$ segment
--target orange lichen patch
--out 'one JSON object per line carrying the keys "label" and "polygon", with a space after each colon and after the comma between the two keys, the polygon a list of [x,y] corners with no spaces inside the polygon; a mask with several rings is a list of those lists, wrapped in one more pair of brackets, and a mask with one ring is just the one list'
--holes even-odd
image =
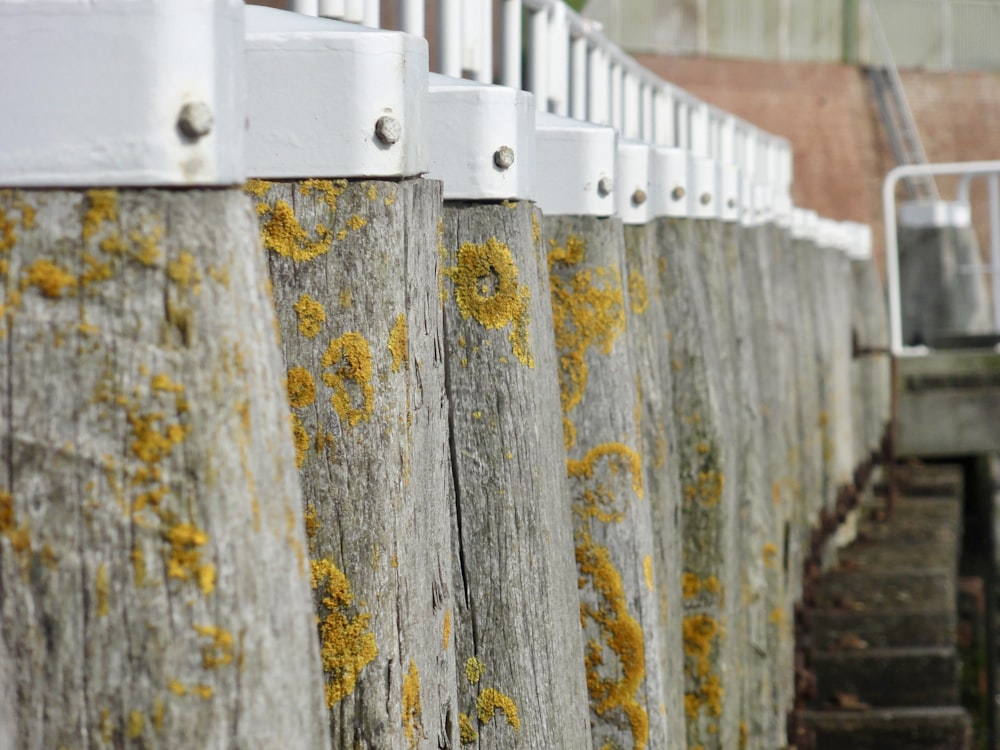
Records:
{"label": "orange lichen patch", "polygon": [[38,260],[26,269],[26,274],[22,279],[19,285],[21,292],[31,286],[37,287],[45,298],[61,298],[66,290],[75,290],[77,286],[77,280],[73,275],[48,260]]}
{"label": "orange lichen patch", "polygon": [[133,568],[133,573],[135,581],[135,585],[140,588],[145,585],[146,568],[143,550],[139,546],[134,546],[130,552],[130,557]]}
{"label": "orange lichen patch", "polygon": [[304,262],[313,260],[329,251],[333,240],[332,231],[318,222],[315,227],[315,240],[309,234],[299,223],[290,205],[282,200],[278,200],[273,208],[261,203],[257,208],[263,207],[262,214],[271,213],[270,217],[261,229],[262,243],[266,249],[275,252],[296,262]]}
{"label": "orange lichen patch", "polygon": [[631,311],[637,315],[642,315],[648,309],[649,303],[648,289],[644,278],[637,270],[633,270],[629,273],[628,280],[629,301]]}
{"label": "orange lichen patch", "polygon": [[698,502],[707,507],[712,507],[720,501],[724,487],[724,474],[715,468],[707,467],[699,472],[694,482],[685,483],[683,487],[683,494],[686,502]]}
{"label": "orange lichen patch", "polygon": [[151,716],[153,727],[158,732],[162,731],[165,712],[165,703],[161,697],[157,696],[154,700]]}
{"label": "orange lichen patch", "polygon": [[96,574],[95,587],[98,617],[105,617],[109,612],[109,586],[107,564],[102,562],[98,567]]}
{"label": "orange lichen patch", "polygon": [[562,419],[564,443],[564,446],[567,451],[575,446],[577,441],[577,435],[575,426],[573,422],[564,416]]}
{"label": "orange lichen patch", "polygon": [[296,464],[297,468],[301,468],[305,461],[310,443],[310,437],[301,420],[296,414],[291,414],[291,424],[293,443],[296,456]]}
{"label": "orange lichen patch", "polygon": [[422,709],[420,691],[419,673],[413,660],[411,658],[408,671],[404,677],[402,689],[402,721],[405,735],[411,748],[417,747],[422,734]]}
{"label": "orange lichen patch", "polygon": [[405,314],[401,313],[397,316],[395,323],[390,332],[388,340],[388,348],[392,357],[392,372],[398,372],[407,358],[408,354],[408,330]]}
{"label": "orange lichen patch", "polygon": [[130,739],[136,739],[142,735],[144,728],[145,721],[143,716],[138,710],[132,710],[129,714],[127,732]]}
{"label": "orange lichen patch", "polygon": [[185,428],[178,424],[167,425],[163,432],[157,429],[155,424],[164,420],[164,415],[160,413],[140,414],[133,410],[129,410],[127,417],[135,438],[130,446],[134,455],[145,463],[150,464],[158,463],[172,451],[175,446],[183,441],[186,434]]}
{"label": "orange lichen patch", "polygon": [[349,217],[345,222],[346,228],[351,231],[357,231],[367,225],[367,220],[359,215],[356,214]]}
{"label": "orange lichen patch", "polygon": [[195,264],[194,256],[189,251],[181,251],[176,260],[171,260],[167,265],[167,269],[168,277],[175,283],[183,287],[187,287],[192,286],[196,292],[201,279],[201,275]]}
{"label": "orange lichen patch", "polygon": [[168,577],[184,580],[196,579],[203,593],[208,594],[214,592],[215,566],[201,561],[201,549],[208,541],[208,534],[189,523],[180,523],[167,530],[164,535],[170,546],[167,568]]}
{"label": "orange lichen patch", "polygon": [[443,648],[446,649],[449,647],[451,632],[451,612],[450,608],[447,608],[444,616],[443,631]]}
{"label": "orange lichen patch", "polygon": [[540,245],[542,237],[542,233],[540,223],[536,212],[532,212],[532,242],[536,247]]}
{"label": "orange lichen patch", "polygon": [[534,361],[528,337],[530,290],[526,285],[519,285],[519,273],[509,246],[491,236],[484,244],[464,242],[457,251],[457,265],[447,268],[442,271],[453,283],[456,305],[463,319],[471,318],[487,329],[497,330],[510,326],[509,340],[514,354],[523,365],[534,368]]}
{"label": "orange lichen patch", "polygon": [[194,630],[201,636],[212,639],[210,643],[202,647],[202,664],[204,668],[209,669],[227,665],[233,661],[233,637],[229,631],[214,625],[193,625]]}
{"label": "orange lichen patch", "polygon": [[344,573],[329,559],[311,560],[311,581],[313,590],[317,592],[317,604],[322,666],[326,675],[325,691],[327,706],[331,707],[353,692],[359,675],[363,668],[373,661],[378,653],[373,633],[366,630],[371,617],[368,613],[352,614],[354,595]]}
{"label": "orange lichen patch", "polygon": [[[603,603],[597,606],[585,602],[581,603],[581,622],[591,621],[599,628],[601,640],[591,639],[587,646],[585,660],[587,684],[592,708],[600,718],[620,709],[631,728],[635,749],[644,748],[648,741],[648,715],[637,699],[645,674],[643,631],[640,625],[628,611],[627,601],[621,576],[612,563],[607,548],[594,543],[585,531],[577,535],[575,553],[582,589],[589,580],[594,591]],[[619,677],[603,676],[613,664],[606,664],[607,651],[616,658]]]}
{"label": "orange lichen patch", "polygon": [[208,700],[212,698],[214,694],[214,689],[212,686],[204,684],[195,685],[191,690],[191,692],[203,700]]}
{"label": "orange lichen patch", "polygon": [[338,198],[347,190],[348,184],[347,179],[331,180],[308,179],[303,181],[299,188],[300,194],[307,197],[317,192],[332,212],[336,212],[338,205]]}
{"label": "orange lichen patch", "polygon": [[102,222],[117,223],[118,219],[118,194],[116,190],[87,190],[86,197],[89,206],[84,215],[82,226],[82,240],[88,240],[98,232],[100,226]]}
{"label": "orange lichen patch", "polygon": [[373,184],[364,184],[362,185],[365,189],[367,197],[370,201],[375,201],[378,197],[378,190],[377,185]]}
{"label": "orange lichen patch", "polygon": [[465,665],[465,674],[467,681],[471,684],[477,684],[484,675],[486,671],[485,664],[475,656],[468,658]]}
{"label": "orange lichen patch", "polygon": [[23,565],[29,561],[31,549],[30,530],[28,523],[17,524],[13,496],[8,492],[0,491],[0,532],[9,542],[15,554]]}
{"label": "orange lichen patch", "polygon": [[470,718],[467,714],[459,712],[459,736],[461,744],[466,745],[474,743],[479,739],[478,731],[476,731]]}
{"label": "orange lichen patch", "polygon": [[17,236],[16,232],[17,224],[15,220],[8,217],[7,213],[0,207],[0,252],[9,252],[13,247],[17,240]]}
{"label": "orange lichen patch", "polygon": [[260,198],[264,197],[270,188],[272,184],[271,182],[258,179],[250,179],[244,184],[243,189],[247,194]]}
{"label": "orange lichen patch", "polygon": [[[643,498],[641,460],[637,453],[622,443],[606,443],[597,446],[588,451],[582,460],[567,460],[567,474],[571,479],[586,480],[594,480],[599,462],[603,462],[612,478],[624,472],[631,472],[631,488],[638,498]],[[578,494],[573,510],[584,518],[596,518],[603,522],[621,521],[628,506],[627,500],[617,498],[613,489],[599,477],[592,487],[585,487]]]}
{"label": "orange lichen patch", "polygon": [[304,514],[304,522],[307,539],[311,545],[317,536],[319,529],[319,521],[315,505],[309,503],[305,505]]}
{"label": "orange lichen patch", "polygon": [[293,307],[297,317],[299,332],[307,338],[314,338],[319,332],[322,326],[326,321],[326,313],[322,304],[307,294],[302,294]]}
{"label": "orange lichen patch", "polygon": [[168,682],[168,689],[173,693],[178,696],[184,696],[187,692],[187,688],[182,683],[175,679]]}
{"label": "orange lichen patch", "polygon": [[130,233],[129,238],[138,248],[137,252],[132,253],[132,257],[145,266],[153,266],[160,258],[162,254],[159,244],[162,239],[165,229],[161,226],[154,226],[146,236],[137,230]]}
{"label": "orange lichen patch", "polygon": [[478,696],[476,702],[477,715],[480,722],[487,725],[492,719],[496,710],[500,710],[504,715],[509,725],[517,732],[521,728],[516,704],[510,697],[494,688],[486,688]]}
{"label": "orange lichen patch", "polygon": [[625,315],[620,274],[615,268],[583,268],[572,272],[572,267],[584,261],[585,243],[579,238],[570,234],[563,247],[550,240],[552,246],[548,258],[556,347],[559,354],[559,374],[562,410],[567,414],[582,401],[588,378],[586,355],[589,349],[596,348],[603,354],[610,353],[615,340],[625,329]]}
{"label": "orange lichen patch", "polygon": [[[371,383],[372,375],[372,359],[368,341],[358,332],[349,332],[331,342],[323,356],[321,362],[324,368],[323,380],[333,391],[331,402],[339,416],[351,427],[355,427],[358,423],[369,419],[373,408],[374,390]],[[360,392],[360,404],[353,406],[352,391]]]}
{"label": "orange lichen patch", "polygon": [[695,573],[685,572],[682,577],[682,591],[684,599],[691,599],[696,597],[702,592],[713,594],[717,594],[721,592],[722,586],[718,578],[715,575],[709,576],[702,580]]}
{"label": "orange lichen patch", "polygon": [[316,393],[314,380],[309,371],[302,367],[293,367],[288,370],[287,377],[287,388],[289,404],[294,408],[303,408],[314,403]]}
{"label": "orange lichen patch", "polygon": [[650,592],[654,591],[655,587],[654,585],[653,564],[651,556],[647,554],[643,561],[643,571],[645,580],[647,587]]}
{"label": "orange lichen patch", "polygon": [[165,392],[178,394],[184,392],[184,386],[171,380],[171,378],[166,373],[157,373],[151,380],[151,388],[155,391]]}
{"label": "orange lichen patch", "polygon": [[84,253],[80,256],[84,264],[85,268],[80,281],[81,286],[85,286],[92,283],[96,283],[110,279],[114,275],[111,266],[107,263],[102,263],[88,253]]}
{"label": "orange lichen patch", "polygon": [[785,611],[780,607],[776,607],[769,613],[769,622],[774,625],[781,625],[785,620]]}
{"label": "orange lichen patch", "polygon": [[773,543],[766,543],[763,548],[762,555],[764,565],[769,568],[773,568],[776,562],[778,551],[777,546]]}

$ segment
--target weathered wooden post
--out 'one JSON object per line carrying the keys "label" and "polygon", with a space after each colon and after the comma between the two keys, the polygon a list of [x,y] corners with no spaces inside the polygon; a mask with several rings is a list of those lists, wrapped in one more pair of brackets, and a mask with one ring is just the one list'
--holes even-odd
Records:
{"label": "weathered wooden post", "polygon": [[[459,724],[452,629],[455,618],[451,567],[449,461],[442,318],[438,296],[440,184],[414,176],[427,171],[427,46],[423,39],[262,8],[249,9],[247,48],[250,84],[249,169],[256,179],[245,188],[254,201],[270,269],[286,364],[287,394],[309,537],[309,554],[333,748],[458,746]],[[377,92],[366,87],[367,80],[379,80]]]}
{"label": "weathered wooden post", "polygon": [[454,650],[458,665],[459,724],[462,743],[482,748],[586,747],[589,742],[587,698],[570,515],[548,285],[539,213],[530,203],[537,166],[533,96],[514,90],[432,75],[431,90],[432,175],[443,180],[446,201],[438,238],[441,261],[441,294],[446,330],[443,355],[446,363],[455,504],[453,517],[456,590]]}
{"label": "weathered wooden post", "polygon": [[663,629],[656,590],[657,562],[650,500],[645,487],[639,423],[642,413],[627,330],[632,315],[624,259],[624,239],[614,191],[616,136],[614,129],[539,115],[539,177],[539,203],[545,212],[544,233],[546,238],[567,462],[574,519],[580,614],[584,632],[593,744],[640,748],[667,735],[661,653]]}
{"label": "weathered wooden post", "polygon": [[740,578],[737,557],[739,545],[736,494],[732,479],[734,441],[729,438],[718,330],[710,317],[707,281],[698,262],[699,243],[714,243],[719,231],[716,167],[712,160],[694,158],[683,149],[656,147],[656,173],[665,184],[655,192],[659,254],[658,268],[671,345],[675,424],[678,432],[678,459],[682,490],[681,523],[683,565],[682,588],[686,733],[688,745],[723,748],[738,746],[742,697],[736,672]]}
{"label": "weathered wooden post", "polygon": [[280,355],[252,207],[234,184],[243,182],[243,5],[229,0],[109,2],[0,2],[0,96],[18,119],[7,122],[0,157],[0,201],[0,338],[0,457],[0,670],[3,675],[0,742],[5,747],[326,748],[319,655],[312,623],[303,521],[281,381]]}
{"label": "weathered wooden post", "polygon": [[661,259],[658,246],[654,207],[658,202],[650,194],[666,184],[654,174],[654,148],[646,144],[622,139],[619,143],[618,207],[623,223],[629,309],[631,313],[626,331],[636,373],[640,409],[639,422],[646,494],[650,503],[654,548],[654,584],[660,607],[661,646],[660,650],[667,746],[684,742],[684,702],[681,575],[682,565],[680,515],[681,492],[678,459],[678,433],[675,423],[670,339],[658,264]]}

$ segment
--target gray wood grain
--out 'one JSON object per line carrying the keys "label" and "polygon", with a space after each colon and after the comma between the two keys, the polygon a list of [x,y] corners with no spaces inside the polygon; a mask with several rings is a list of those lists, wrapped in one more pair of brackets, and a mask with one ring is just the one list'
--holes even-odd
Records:
{"label": "gray wood grain", "polygon": [[448,631],[453,616],[449,529],[447,402],[444,386],[443,322],[438,301],[437,223],[440,211],[441,184],[431,181],[414,179],[397,182],[341,180],[250,184],[247,189],[255,197],[270,268],[287,369],[288,394],[297,433],[300,476],[311,532],[309,539],[333,748],[411,748],[456,745],[458,728],[454,665]]}
{"label": "gray wood grain", "polygon": [[0,192],[2,323],[0,327],[0,587],[0,630],[16,685],[14,748],[326,747],[329,740],[321,715],[322,686],[309,597],[309,572],[274,320],[252,206],[235,189]]}
{"label": "gray wood grain", "polygon": [[681,492],[678,459],[678,436],[673,413],[674,388],[671,370],[671,338],[657,263],[660,259],[655,223],[624,227],[625,251],[630,313],[629,342],[634,356],[641,408],[640,419],[645,486],[650,505],[654,535],[654,585],[660,602],[661,632],[661,677],[665,680],[663,688],[666,734],[661,740],[665,747],[681,746],[685,737],[682,619],[681,571],[682,567],[680,515]]}
{"label": "gray wood grain", "polygon": [[459,702],[463,725],[463,743],[478,748],[585,748],[589,740],[588,709],[572,535],[547,272],[538,213],[526,202],[496,204],[446,204],[441,228],[442,290],[447,334],[445,344],[455,490],[456,588],[455,655],[459,669]]}
{"label": "gray wood grain", "polygon": [[655,585],[653,517],[643,475],[639,422],[641,414],[634,359],[626,331],[632,314],[627,289],[621,220],[557,215],[545,219],[557,353],[574,519],[581,620],[584,629],[593,747],[639,748],[660,744],[667,736],[662,647],[662,622]]}
{"label": "gray wood grain", "polygon": [[683,555],[683,629],[685,660],[685,703],[687,744],[712,748],[737,747],[742,699],[736,667],[739,654],[738,608],[741,589],[738,528],[739,513],[735,482],[735,435],[729,428],[722,355],[724,344],[718,340],[719,326],[711,319],[708,282],[698,260],[699,248],[711,248],[722,254],[719,222],[663,218],[657,221],[661,282],[671,335],[675,422],[678,433],[678,455],[683,498],[681,520]]}

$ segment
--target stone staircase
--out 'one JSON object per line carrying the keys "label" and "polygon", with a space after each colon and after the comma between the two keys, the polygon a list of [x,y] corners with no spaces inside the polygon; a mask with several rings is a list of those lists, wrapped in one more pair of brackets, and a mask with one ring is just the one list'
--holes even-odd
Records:
{"label": "stone staircase", "polygon": [[872,517],[859,523],[857,540],[840,552],[838,567],[822,576],[814,606],[806,612],[808,667],[815,679],[809,709],[802,715],[807,743],[820,750],[972,750],[970,718],[960,704],[960,660],[956,649],[958,565],[962,541],[962,473],[958,466],[921,467],[908,469],[891,519],[878,507],[863,512]]}

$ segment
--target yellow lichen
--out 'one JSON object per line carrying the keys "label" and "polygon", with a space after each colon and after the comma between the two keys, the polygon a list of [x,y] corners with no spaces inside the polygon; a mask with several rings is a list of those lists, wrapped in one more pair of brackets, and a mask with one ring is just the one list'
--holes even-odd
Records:
{"label": "yellow lichen", "polygon": [[132,563],[135,585],[140,588],[144,586],[146,573],[145,560],[143,551],[139,546],[134,546],[130,553],[130,558]]}
{"label": "yellow lichen", "polygon": [[201,280],[201,276],[195,264],[194,256],[189,251],[181,251],[176,260],[171,260],[167,265],[167,272],[170,279],[175,283],[182,287],[197,286]]}
{"label": "yellow lichen", "polygon": [[651,555],[647,554],[643,561],[643,571],[646,584],[649,591],[654,591],[654,586],[653,565]]}
{"label": "yellow lichen", "polygon": [[214,590],[215,574],[214,564],[202,563],[200,550],[208,541],[208,535],[191,523],[179,523],[166,531],[164,535],[170,547],[167,563],[167,577],[183,580],[196,580],[204,594],[210,594]]}
{"label": "yellow lichen", "polygon": [[356,214],[349,217],[345,222],[345,226],[351,231],[356,231],[367,225],[367,220]]}
{"label": "yellow lichen", "polygon": [[314,338],[319,332],[326,319],[326,313],[322,304],[307,294],[302,294],[293,307],[297,317],[299,332],[307,338]]}
{"label": "yellow lichen", "polygon": [[[586,532],[578,532],[575,551],[581,588],[585,587],[588,580],[603,604],[596,606],[585,601],[581,605],[581,621],[591,620],[599,629],[601,641],[591,638],[587,645],[585,658],[586,678],[592,709],[601,718],[617,710],[621,711],[630,727],[636,750],[644,749],[648,741],[648,714],[637,698],[645,676],[644,638],[640,623],[628,612],[627,599],[620,574],[611,561],[607,548],[594,543]],[[608,652],[617,660],[617,678],[602,675],[612,664],[606,663]]]}
{"label": "yellow lichen", "polygon": [[45,297],[54,299],[62,297],[66,289],[75,290],[78,282],[73,275],[48,260],[38,260],[26,269],[26,275],[21,279],[20,287],[22,291],[31,286],[36,286]]}
{"label": "yellow lichen", "polygon": [[331,230],[319,222],[315,226],[315,239],[311,238],[308,232],[300,225],[290,205],[282,200],[278,200],[273,208],[263,204],[266,213],[271,213],[270,217],[261,229],[262,241],[265,248],[297,262],[311,261],[329,251],[333,238]]}
{"label": "yellow lichen", "polygon": [[190,691],[203,700],[210,700],[214,694],[214,689],[212,686],[204,684],[200,684],[193,687]]}
{"label": "yellow lichen", "polygon": [[594,480],[593,486],[588,486],[578,491],[573,510],[585,519],[594,518],[602,522],[614,522],[621,521],[628,506],[627,499],[618,497],[611,486],[605,483],[602,477],[594,478],[599,463],[603,464],[612,478],[626,471],[631,474],[630,486],[635,495],[641,499],[643,494],[641,459],[635,451],[622,443],[604,443],[593,448],[580,460],[571,459],[567,461],[567,474],[571,479],[584,480]]}
{"label": "yellow lichen", "polygon": [[127,731],[130,739],[136,739],[142,735],[144,727],[144,717],[138,710],[133,710],[129,712],[128,726]]}
{"label": "yellow lichen", "polygon": [[777,546],[773,543],[766,543],[763,548],[762,554],[764,565],[769,568],[773,568],[775,564],[778,551]]}
{"label": "yellow lichen", "polygon": [[367,196],[370,201],[375,201],[378,197],[378,190],[376,184],[366,184],[362,186],[365,187]]}
{"label": "yellow lichen", "polygon": [[165,712],[165,703],[161,697],[157,696],[154,700],[152,714],[151,716],[154,729],[158,732],[162,731]]}
{"label": "yellow lichen", "polygon": [[291,414],[291,424],[293,443],[296,456],[296,464],[297,468],[301,468],[305,461],[310,443],[310,437],[301,420],[296,414]]}
{"label": "yellow lichen", "polygon": [[313,590],[317,592],[319,617],[318,618],[322,665],[326,678],[325,691],[327,706],[331,707],[353,692],[361,670],[375,659],[378,653],[373,633],[367,630],[371,615],[367,613],[352,614],[354,595],[344,573],[329,559],[311,560],[311,581]]}
{"label": "yellow lichen", "polygon": [[413,660],[411,658],[408,671],[404,677],[402,689],[402,722],[404,729],[404,733],[411,749],[417,747],[422,734],[422,709],[420,691],[419,673]]}
{"label": "yellow lichen", "polygon": [[477,684],[485,673],[486,669],[485,664],[474,656],[467,658],[465,666],[465,672],[466,678],[470,684]]}
{"label": "yellow lichen", "polygon": [[132,242],[138,246],[138,250],[132,254],[132,257],[145,266],[152,266],[158,261],[162,254],[159,244],[163,237],[164,229],[162,226],[154,226],[150,232],[145,235],[138,231],[131,232],[129,236]]}
{"label": "yellow lichen", "polygon": [[233,659],[233,637],[229,631],[214,625],[193,625],[194,630],[201,636],[212,639],[210,643],[202,647],[202,664],[204,668],[209,669],[230,664]]}
{"label": "yellow lichen", "polygon": [[175,679],[168,682],[168,689],[173,693],[178,696],[184,696],[187,691],[186,687],[181,683]]}
{"label": "yellow lichen", "polygon": [[562,419],[564,443],[564,447],[568,451],[576,445],[577,439],[576,429],[574,423],[564,416]]}
{"label": "yellow lichen", "polygon": [[467,714],[459,712],[459,736],[461,744],[465,745],[474,743],[478,740],[479,736],[472,723],[470,718]]}
{"label": "yellow lichen", "polygon": [[509,725],[517,732],[521,728],[516,704],[510,697],[494,688],[486,688],[477,696],[476,705],[477,715],[481,724],[488,724],[492,719],[496,710],[500,710],[504,715]]}
{"label": "yellow lichen", "polygon": [[113,190],[89,190],[86,194],[87,202],[90,204],[84,215],[82,227],[82,238],[86,241],[96,234],[102,222],[116,223],[118,219],[117,213],[118,207],[118,191]]}
{"label": "yellow lichen", "polygon": [[270,188],[271,186],[271,182],[258,179],[249,179],[244,185],[243,190],[250,195],[260,198],[264,197]]}
{"label": "yellow lichen", "polygon": [[309,179],[303,181],[299,188],[300,194],[307,197],[317,192],[332,212],[336,213],[338,206],[338,199],[346,190],[348,186],[348,181],[344,179],[332,180]]}
{"label": "yellow lichen", "polygon": [[552,247],[548,256],[553,319],[559,364],[560,395],[563,412],[568,413],[581,402],[588,380],[587,350],[594,348],[605,354],[609,354],[615,341],[625,329],[625,316],[620,276],[615,268],[579,269],[572,273],[572,267],[584,261],[585,243],[573,234],[567,238],[564,248],[551,239]]}
{"label": "yellow lichen", "polygon": [[[355,427],[358,423],[369,419],[373,408],[374,390],[371,383],[372,375],[372,359],[368,342],[359,332],[349,332],[331,342],[321,360],[324,369],[323,380],[333,391],[331,402],[339,416],[351,427]],[[352,390],[359,392],[360,402],[356,407],[353,403]]]}
{"label": "yellow lichen", "polygon": [[649,305],[649,299],[647,286],[644,277],[636,270],[632,270],[629,274],[628,279],[629,301],[631,310],[634,314],[639,315],[645,313]]}
{"label": "yellow lichen", "polygon": [[449,646],[451,631],[451,612],[450,608],[447,608],[444,616],[443,631],[443,647],[446,651]]}
{"label": "yellow lichen", "polygon": [[774,625],[780,625],[784,622],[785,618],[785,614],[784,610],[780,607],[775,607],[769,615],[769,622]]}
{"label": "yellow lichen", "polygon": [[398,372],[407,358],[408,354],[408,330],[405,314],[401,313],[397,316],[396,321],[390,332],[388,340],[388,348],[392,357],[392,372]]}
{"label": "yellow lichen", "polygon": [[161,373],[154,375],[151,381],[151,388],[157,391],[180,394],[184,391],[183,385],[175,382],[165,373]]}
{"label": "yellow lichen", "polygon": [[81,255],[85,268],[81,278],[81,287],[94,283],[107,280],[113,276],[113,272],[110,264],[101,262],[86,252]]}
{"label": "yellow lichen", "polygon": [[107,564],[102,562],[97,568],[95,586],[97,606],[97,613],[99,617],[103,617],[107,615],[109,611],[109,586]]}
{"label": "yellow lichen", "polygon": [[456,266],[442,270],[453,283],[456,306],[464,319],[471,318],[487,329],[498,330],[510,326],[509,340],[514,354],[524,366],[535,367],[528,336],[530,289],[518,283],[519,273],[508,245],[491,236],[484,244],[465,242],[458,248]]}
{"label": "yellow lichen", "polygon": [[303,408],[315,402],[315,383],[309,371],[302,367],[293,367],[288,370],[287,377],[287,388],[289,404],[294,408]]}
{"label": "yellow lichen", "polygon": [[[683,486],[683,494],[686,502],[698,502],[706,507],[716,506],[721,499],[725,484],[724,474],[716,468],[717,464],[717,457],[707,443],[699,443],[699,451],[701,465],[693,481],[686,481]],[[705,452],[700,449],[701,445],[707,446]]]}
{"label": "yellow lichen", "polygon": [[315,506],[311,502],[305,505],[304,514],[304,522],[307,539],[311,545],[316,538],[319,530],[319,522]]}

